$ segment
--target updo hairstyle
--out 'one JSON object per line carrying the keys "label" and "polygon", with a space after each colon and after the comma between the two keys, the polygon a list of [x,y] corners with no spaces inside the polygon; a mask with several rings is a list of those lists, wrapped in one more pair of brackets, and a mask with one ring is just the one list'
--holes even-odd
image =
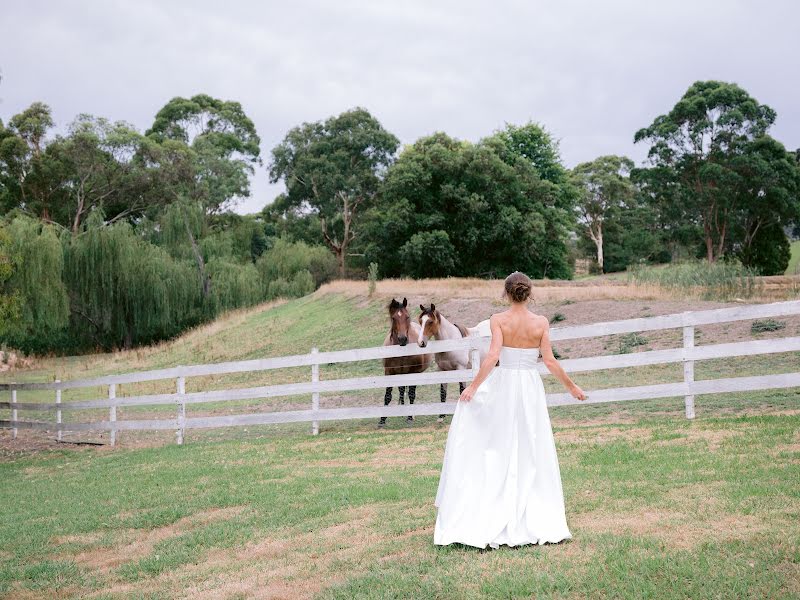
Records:
{"label": "updo hairstyle", "polygon": [[505,280],[504,288],[506,297],[516,303],[522,303],[527,301],[530,297],[532,289],[532,282],[530,278],[522,272],[516,271],[508,276]]}

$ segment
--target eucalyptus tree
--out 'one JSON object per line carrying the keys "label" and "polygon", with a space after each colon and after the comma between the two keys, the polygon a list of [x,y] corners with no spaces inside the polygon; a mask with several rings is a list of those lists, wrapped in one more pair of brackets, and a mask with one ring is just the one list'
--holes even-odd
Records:
{"label": "eucalyptus tree", "polygon": [[714,81],[698,81],[691,86],[669,113],[657,117],[652,123],[635,134],[634,141],[650,143],[648,155],[651,168],[639,174],[648,191],[673,222],[692,222],[700,228],[707,260],[712,263],[725,253],[742,196],[736,193],[742,182],[736,170],[736,160],[750,144],[767,133],[776,116],[774,109],[760,103],[736,84]]}
{"label": "eucalyptus tree", "polygon": [[270,179],[273,183],[283,181],[286,188],[285,196],[280,199],[282,206],[298,211],[306,211],[318,215],[322,237],[337,259],[340,276],[345,276],[345,259],[350,245],[358,234],[360,214],[375,202],[380,183],[396,152],[399,142],[395,136],[383,128],[376,118],[363,108],[356,108],[321,121],[303,124],[289,131],[282,142],[273,149],[270,167]]}
{"label": "eucalyptus tree", "polygon": [[53,183],[53,179],[58,179],[57,167],[45,155],[49,132],[54,125],[50,107],[44,103],[36,102],[20,113],[12,117],[6,127],[0,127],[0,208],[5,212],[17,208],[42,219],[49,220],[50,199],[56,187]]}
{"label": "eucalyptus tree", "polygon": [[593,161],[579,164],[572,171],[573,180],[578,192],[577,208],[580,222],[585,226],[587,234],[594,244],[596,249],[597,263],[601,273],[604,269],[604,224],[620,211],[625,209],[627,203],[633,199],[636,190],[630,179],[630,173],[634,166],[633,161],[623,156],[608,155],[599,157]]}
{"label": "eucalyptus tree", "polygon": [[[199,201],[207,213],[217,213],[231,206],[236,200],[250,196],[249,176],[253,174],[256,167],[261,165],[259,139],[255,126],[238,102],[219,100],[203,93],[189,98],[175,97],[157,112],[153,125],[145,134],[159,143],[170,141],[178,143],[172,145],[171,152],[176,152],[176,145],[183,145],[192,152],[183,152],[181,171],[184,191],[192,200]],[[182,162],[188,158],[189,163]]]}
{"label": "eucalyptus tree", "polygon": [[[250,195],[249,177],[254,173],[255,167],[261,165],[259,139],[255,126],[238,102],[219,100],[203,93],[189,98],[175,97],[157,113],[153,125],[145,134],[158,145],[148,149],[148,158],[151,164],[158,166],[161,185],[172,198],[172,206],[163,217],[171,223],[181,226],[196,265],[203,295],[208,299],[211,294],[211,274],[205,257],[201,251],[198,237],[203,229],[207,228],[209,217],[230,207],[236,200]],[[178,243],[173,236],[172,243]]]}

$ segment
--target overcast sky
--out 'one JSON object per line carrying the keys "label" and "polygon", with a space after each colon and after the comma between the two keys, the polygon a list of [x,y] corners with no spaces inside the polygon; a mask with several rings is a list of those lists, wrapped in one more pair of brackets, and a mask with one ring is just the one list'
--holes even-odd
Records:
{"label": "overcast sky", "polygon": [[[779,113],[771,134],[792,149],[800,147],[800,3],[788,0],[734,1],[517,1],[357,0],[211,1],[133,0],[61,1],[1,0],[0,13],[3,23],[0,39],[0,116],[4,121],[37,100],[49,103],[60,128],[82,112],[130,122],[142,131],[150,125],[156,112],[172,97],[201,93],[241,102],[260,134],[265,165],[271,150],[290,128],[304,121],[316,121],[355,106],[364,106],[405,144],[438,130],[473,142],[507,123],[540,122],[560,140],[563,162],[570,167],[603,154],[626,154],[641,163],[647,148],[632,143],[634,132],[671,108],[694,80],[716,79],[736,82]],[[269,184],[265,166],[253,178],[252,197],[239,203],[237,212],[257,212],[282,189]]]}

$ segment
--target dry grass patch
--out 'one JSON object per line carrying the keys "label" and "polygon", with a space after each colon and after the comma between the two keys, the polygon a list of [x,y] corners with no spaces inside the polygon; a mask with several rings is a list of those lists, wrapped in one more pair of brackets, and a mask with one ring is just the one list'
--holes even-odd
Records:
{"label": "dry grass patch", "polygon": [[[337,567],[342,561],[367,567],[374,562],[399,554],[395,547],[384,552],[380,548],[387,545],[387,536],[374,526],[384,510],[409,510],[407,506],[385,504],[355,507],[337,514],[335,524],[323,524],[301,533],[289,530],[271,534],[237,549],[210,552],[200,563],[184,566],[147,581],[116,584],[104,593],[135,595],[147,591],[157,590],[174,598],[210,599],[242,597],[253,598],[312,598],[324,588],[352,576],[353,572],[343,572]],[[432,525],[423,529],[407,531],[390,539],[409,541],[431,534]]]}
{"label": "dry grass patch", "polygon": [[642,441],[651,439],[652,433],[650,429],[639,427],[591,426],[589,427],[576,427],[558,431],[555,435],[557,441],[576,444],[592,443],[597,444],[603,444],[617,441],[621,439],[628,441]]}
{"label": "dry grass patch", "polygon": [[151,554],[157,543],[182,534],[215,521],[225,520],[238,515],[244,511],[244,507],[227,507],[214,509],[192,515],[179,520],[169,525],[146,531],[135,529],[124,530],[120,535],[124,542],[113,546],[102,546],[89,549],[63,558],[73,560],[79,565],[97,571],[106,572],[125,563],[143,558]]}
{"label": "dry grass patch", "polygon": [[693,549],[704,542],[711,540],[716,541],[746,540],[766,530],[767,526],[761,519],[753,515],[730,515],[717,512],[694,512],[688,513],[665,509],[645,509],[631,512],[610,512],[603,510],[574,515],[570,520],[577,530],[583,530],[604,534],[645,536],[659,539],[667,546],[679,549]]}

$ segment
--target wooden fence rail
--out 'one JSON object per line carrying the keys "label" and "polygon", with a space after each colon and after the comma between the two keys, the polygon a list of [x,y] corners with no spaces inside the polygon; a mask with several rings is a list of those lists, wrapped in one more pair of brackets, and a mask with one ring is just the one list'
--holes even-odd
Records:
{"label": "wooden fence rail", "polygon": [[[435,371],[418,374],[362,377],[321,380],[318,366],[463,349],[469,350],[474,358],[490,341],[485,337],[469,337],[458,340],[432,342],[424,349],[416,345],[379,347],[320,353],[315,347],[309,354],[245,361],[187,366],[52,383],[0,383],[0,391],[10,391],[10,401],[0,401],[0,409],[11,409],[11,420],[0,420],[0,427],[12,429],[15,438],[19,428],[53,430],[60,441],[63,431],[109,431],[110,444],[116,444],[116,432],[123,430],[175,430],[177,444],[183,444],[186,429],[296,422],[312,422],[312,433],[317,434],[319,421],[413,415],[453,414],[456,403],[438,403],[394,406],[364,406],[330,409],[319,409],[319,394],[412,385],[431,385],[472,380],[477,370],[477,360],[473,360],[473,370]],[[701,394],[800,387],[800,372],[751,377],[736,377],[697,381],[694,377],[694,363],[700,360],[785,352],[800,351],[800,337],[794,337],[694,346],[695,327],[699,325],[800,314],[800,300],[683,313],[551,329],[551,340],[555,341],[645,331],[680,328],[684,334],[681,348],[563,360],[559,362],[567,372],[591,371],[682,362],[684,375],[682,382],[587,391],[589,403],[684,396],[686,418],[694,418],[694,397]],[[311,366],[310,381],[306,382],[186,393],[186,378],[290,368]],[[271,398],[310,394],[310,410],[268,412],[220,416],[186,417],[186,405],[199,403]],[[117,420],[117,406],[175,405],[174,419]],[[175,393],[117,397],[117,385],[161,380],[175,379]],[[108,421],[62,422],[63,411],[92,409],[109,408]],[[106,398],[61,402],[61,390],[108,386]],[[55,390],[55,402],[19,402],[19,391]],[[55,421],[21,421],[17,411],[55,411]],[[568,393],[547,394],[548,406],[578,403]],[[542,375],[549,375],[542,363],[536,366]]]}

